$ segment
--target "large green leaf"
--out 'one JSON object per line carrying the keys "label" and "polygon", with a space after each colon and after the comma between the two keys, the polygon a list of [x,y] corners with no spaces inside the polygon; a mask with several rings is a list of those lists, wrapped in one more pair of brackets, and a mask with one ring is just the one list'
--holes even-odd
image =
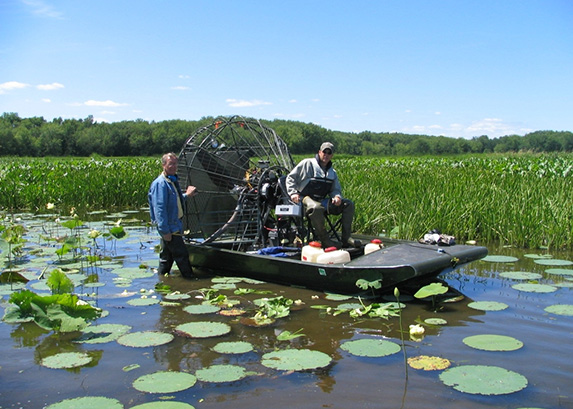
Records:
{"label": "large green leaf", "polygon": [[465,365],[449,369],[440,374],[440,379],[445,385],[450,386],[459,391],[472,394],[491,395],[499,395],[512,393],[523,389],[527,386],[528,382],[526,378],[518,373],[495,366],[473,365]]}

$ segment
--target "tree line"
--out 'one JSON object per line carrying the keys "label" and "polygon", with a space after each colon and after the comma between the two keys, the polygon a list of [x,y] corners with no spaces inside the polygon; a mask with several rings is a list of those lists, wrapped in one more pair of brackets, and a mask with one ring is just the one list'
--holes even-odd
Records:
{"label": "tree line", "polygon": [[[185,120],[146,121],[142,119],[110,123],[94,121],[92,116],[82,119],[66,119],[58,118],[48,121],[41,117],[20,118],[17,113],[5,112],[0,117],[0,156],[27,156],[32,157],[55,156],[89,156],[95,154],[105,156],[155,156],[169,151],[178,152],[188,137],[201,127],[211,124],[216,118],[207,116],[195,121]],[[284,120],[260,121],[273,129],[287,144],[292,154],[313,154],[323,141],[329,140],[336,144],[338,154],[392,156],[465,154],[520,152],[573,152],[573,133],[568,131],[536,131],[523,136],[511,135],[491,139],[486,135],[476,136],[471,139],[397,133],[363,131],[358,133],[329,130],[315,124]]]}

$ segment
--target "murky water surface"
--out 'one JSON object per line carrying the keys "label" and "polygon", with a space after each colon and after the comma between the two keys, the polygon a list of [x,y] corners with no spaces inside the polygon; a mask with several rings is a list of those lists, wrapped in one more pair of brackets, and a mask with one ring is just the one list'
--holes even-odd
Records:
{"label": "murky water surface", "polygon": [[[68,398],[88,396],[102,396],[118,399],[127,409],[142,403],[167,399],[187,403],[199,408],[369,408],[477,409],[482,408],[573,408],[573,317],[547,313],[543,308],[556,304],[573,304],[573,275],[552,275],[545,272],[549,267],[535,263],[527,251],[490,247],[490,254],[514,256],[519,260],[513,263],[475,262],[441,278],[465,296],[462,301],[444,304],[436,313],[428,303],[407,302],[402,319],[405,328],[419,320],[434,317],[444,318],[448,325],[427,328],[421,340],[412,340],[406,333],[405,350],[407,357],[426,355],[447,358],[453,365],[489,365],[502,367],[525,376],[528,382],[526,389],[510,394],[491,396],[461,393],[439,380],[440,371],[425,371],[406,367],[402,352],[379,358],[358,357],[342,350],[341,344],[350,340],[382,337],[401,344],[398,319],[355,319],[346,314],[334,315],[310,307],[358,301],[329,301],[319,292],[270,284],[236,284],[241,288],[263,289],[304,303],[304,307],[268,327],[255,328],[238,323],[237,318],[218,315],[192,315],[181,310],[185,305],[201,303],[195,297],[180,301],[181,306],[131,306],[127,301],[141,296],[140,289],[152,290],[158,281],[168,284],[172,290],[196,295],[198,290],[213,285],[210,277],[187,281],[177,276],[136,278],[126,288],[109,267],[94,269],[105,286],[75,289],[110,314],[96,322],[131,325],[131,331],[162,331],[172,333],[175,326],[186,322],[210,320],[228,323],[232,329],[230,334],[218,338],[192,339],[176,336],[171,343],[156,347],[132,348],[113,342],[92,345],[73,342],[78,333],[58,335],[41,329],[34,324],[13,325],[0,322],[0,408],[41,408]],[[164,370],[194,372],[215,364],[241,365],[253,374],[242,380],[229,383],[198,382],[187,390],[166,395],[138,392],[131,383],[142,375]],[[99,251],[112,256],[119,266],[136,267],[142,264],[155,267],[157,256],[153,248],[158,242],[156,235],[141,224],[126,224],[129,237],[117,241],[98,240]],[[306,348],[327,353],[333,362],[324,369],[295,372],[276,371],[260,365],[263,353],[288,348]],[[473,349],[461,342],[466,337],[480,334],[494,334],[511,336],[523,342],[524,347],[510,352],[496,352]],[[500,277],[500,273],[508,271],[537,272],[544,276],[538,282],[559,285],[553,293],[538,293],[519,291],[511,286],[524,282]],[[88,366],[72,369],[50,369],[39,364],[43,358],[57,353],[86,351],[95,359]],[[41,240],[42,230],[53,233],[53,226],[41,218],[25,222],[29,228],[29,248],[41,248],[43,253],[33,257],[50,259],[58,245]],[[253,343],[254,350],[245,354],[225,355],[211,350],[218,342],[239,340]],[[473,301],[496,301],[509,307],[501,311],[480,311],[467,306]],[[306,335],[289,341],[277,341],[277,335],[284,330],[299,331]],[[261,295],[234,296],[232,290],[221,290],[223,294],[237,298],[247,307]],[[106,229],[105,220],[116,221],[111,217],[86,222],[90,228]],[[553,253],[553,258],[573,260],[573,254]],[[37,279],[27,283],[34,291],[47,294],[47,290],[36,290]],[[123,218],[146,218],[143,214],[128,215]],[[7,306],[8,295],[3,295],[2,310]],[[138,365],[135,370],[125,371],[129,365]],[[29,269],[39,271],[44,267],[36,266]]]}

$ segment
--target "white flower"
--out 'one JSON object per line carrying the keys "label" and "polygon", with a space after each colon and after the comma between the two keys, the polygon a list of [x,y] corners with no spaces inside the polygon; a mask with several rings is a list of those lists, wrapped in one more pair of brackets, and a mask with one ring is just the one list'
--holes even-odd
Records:
{"label": "white flower", "polygon": [[55,205],[54,203],[47,203],[46,206],[47,209],[50,210],[54,209]]}
{"label": "white flower", "polygon": [[425,331],[424,327],[418,324],[414,325],[410,325],[409,327],[409,331],[410,335],[417,336],[422,335],[426,332]]}

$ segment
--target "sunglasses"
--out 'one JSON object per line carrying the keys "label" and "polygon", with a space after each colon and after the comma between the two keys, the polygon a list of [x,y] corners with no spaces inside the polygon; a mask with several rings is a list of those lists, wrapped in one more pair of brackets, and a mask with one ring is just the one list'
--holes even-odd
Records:
{"label": "sunglasses", "polygon": [[326,149],[322,151],[323,153],[328,155],[332,155],[332,150],[328,149]]}

